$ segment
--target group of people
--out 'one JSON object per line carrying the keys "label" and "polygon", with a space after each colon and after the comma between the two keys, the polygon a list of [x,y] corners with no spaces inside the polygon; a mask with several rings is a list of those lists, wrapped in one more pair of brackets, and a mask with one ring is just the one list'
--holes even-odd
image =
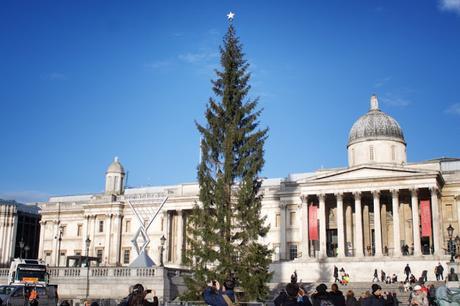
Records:
{"label": "group of people", "polygon": [[398,278],[396,274],[392,273],[394,274],[392,276],[388,275],[382,270],[381,269],[380,278],[379,280],[378,270],[376,268],[374,271],[372,282],[380,282],[378,281],[384,282],[387,284],[396,283],[398,282]]}
{"label": "group of people", "polygon": [[[314,293],[308,296],[307,291],[300,285],[291,279],[291,283],[287,284],[285,290],[280,292],[274,301],[275,306],[398,306],[398,301],[395,293],[385,292],[382,289],[378,284],[373,284],[370,291],[366,291],[358,298],[356,298],[354,292],[350,290],[344,295],[336,283],[332,284],[329,291],[327,285],[323,283],[317,286]],[[429,306],[420,304],[419,306]]]}

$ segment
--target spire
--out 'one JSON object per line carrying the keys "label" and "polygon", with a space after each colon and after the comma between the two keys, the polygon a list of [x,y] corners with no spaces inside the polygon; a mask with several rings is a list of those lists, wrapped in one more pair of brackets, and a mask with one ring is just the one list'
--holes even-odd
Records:
{"label": "spire", "polygon": [[119,160],[118,156],[115,156],[114,158],[114,162],[119,162]]}
{"label": "spire", "polygon": [[374,93],[371,97],[370,102],[370,110],[379,110],[378,100],[376,95]]}

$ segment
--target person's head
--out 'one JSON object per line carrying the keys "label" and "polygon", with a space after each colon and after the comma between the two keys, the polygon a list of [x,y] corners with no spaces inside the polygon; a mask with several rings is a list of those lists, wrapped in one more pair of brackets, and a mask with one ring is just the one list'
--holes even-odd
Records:
{"label": "person's head", "polygon": [[354,292],[352,290],[348,290],[346,294],[346,296],[352,298],[350,297],[354,297]]}
{"label": "person's head", "polygon": [[92,306],[99,306],[98,302],[94,301],[89,305]]}
{"label": "person's head", "polygon": [[227,279],[224,283],[225,290],[232,290],[233,292],[235,285],[235,281],[232,279]]}
{"label": "person's head", "polygon": [[299,286],[295,283],[290,283],[286,285],[286,292],[289,297],[296,297],[298,294],[299,290]]}
{"label": "person's head", "polygon": [[371,287],[372,293],[373,295],[378,296],[382,295],[382,289],[381,291],[382,287],[377,284],[373,284]]}
{"label": "person's head", "polygon": [[419,294],[421,291],[422,287],[419,285],[415,285],[413,289],[413,291],[417,294]]}
{"label": "person's head", "polygon": [[335,283],[334,282],[331,286],[331,290],[332,292],[336,292],[339,291],[338,285]]}
{"label": "person's head", "polygon": [[316,287],[316,291],[319,293],[326,293],[327,289],[327,286],[323,283],[322,283]]}
{"label": "person's head", "polygon": [[70,303],[66,300],[65,300],[61,302],[60,306],[70,306]]}
{"label": "person's head", "polygon": [[140,294],[144,292],[144,288],[143,285],[138,283],[139,284],[135,284],[132,289],[132,293],[135,294]]}

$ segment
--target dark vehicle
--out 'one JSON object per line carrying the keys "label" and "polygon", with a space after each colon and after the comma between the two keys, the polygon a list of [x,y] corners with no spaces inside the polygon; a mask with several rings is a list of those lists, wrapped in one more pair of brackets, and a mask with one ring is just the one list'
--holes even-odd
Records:
{"label": "dark vehicle", "polygon": [[47,285],[49,286],[33,285],[35,284],[29,285],[26,284],[22,285],[16,285],[6,285],[0,286],[0,297],[3,301],[2,305],[7,306],[23,306],[28,304],[28,293],[32,290],[36,290],[38,297],[38,301],[40,306],[56,306],[58,302],[57,285]]}

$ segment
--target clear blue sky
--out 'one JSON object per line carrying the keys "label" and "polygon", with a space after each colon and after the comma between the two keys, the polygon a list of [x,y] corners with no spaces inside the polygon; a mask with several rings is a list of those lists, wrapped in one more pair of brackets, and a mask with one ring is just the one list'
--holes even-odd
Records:
{"label": "clear blue sky", "polygon": [[50,195],[91,193],[103,191],[105,170],[115,155],[119,157],[129,175],[129,186],[164,185],[195,181],[199,152],[199,137],[193,121],[204,122],[203,115],[211,90],[212,69],[218,68],[218,49],[227,27],[226,14],[231,10],[237,14],[234,23],[252,70],[252,97],[260,96],[260,105],[264,110],[260,121],[270,129],[266,149],[266,163],[262,176],[284,177],[291,173],[312,171],[321,167],[347,166],[346,144],[349,130],[354,121],[368,110],[370,94],[377,93],[382,109],[398,120],[406,136],[409,161],[420,161],[444,156],[460,158],[460,0],[302,1],[215,1],[0,1],[0,100],[1,106],[0,197],[26,201],[44,200]]}

